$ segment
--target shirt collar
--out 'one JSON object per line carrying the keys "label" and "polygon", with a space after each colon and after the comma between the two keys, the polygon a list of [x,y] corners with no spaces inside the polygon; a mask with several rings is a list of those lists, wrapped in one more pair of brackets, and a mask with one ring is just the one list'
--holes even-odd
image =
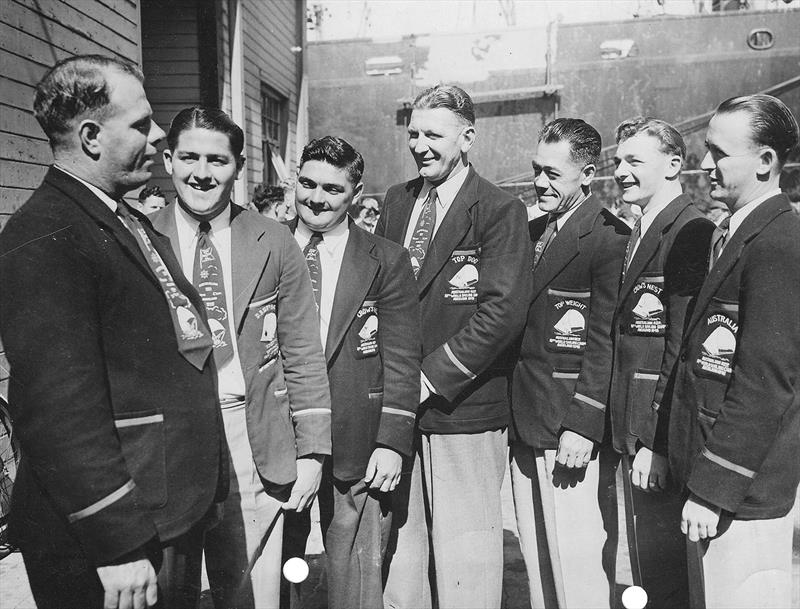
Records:
{"label": "shirt collar", "polygon": [[762,203],[768,199],[781,193],[781,189],[779,187],[768,192],[748,203],[733,213],[730,218],[730,222],[728,232],[728,239],[736,231],[748,215],[758,207]]}
{"label": "shirt collar", "polygon": [[[468,173],[469,165],[466,165],[440,185],[436,187],[438,203],[440,208],[448,208],[453,202],[456,196],[466,180]],[[426,199],[431,188],[433,188],[433,184],[425,180],[423,187],[418,198]]]}
{"label": "shirt collar", "polygon": [[116,214],[118,206],[118,202],[113,199],[103,191],[90,183],[64,168],[56,164],[52,165],[57,169],[83,184],[105,204],[112,212]]}
{"label": "shirt collar", "polygon": [[[322,246],[326,248],[331,252],[337,250],[342,244],[346,242],[350,230],[349,226],[350,222],[348,218],[345,219],[323,234]],[[307,243],[311,238],[313,232],[298,216],[298,221],[296,231],[300,236],[303,242]]]}
{"label": "shirt collar", "polygon": [[644,235],[657,217],[675,198],[664,197],[666,198],[661,201],[652,201],[644,208],[643,213],[640,219],[640,236]]}
{"label": "shirt collar", "polygon": [[558,231],[562,231],[563,227],[568,220],[575,212],[591,195],[591,193],[581,199],[571,208],[569,210],[558,215],[556,219],[556,227]]}
{"label": "shirt collar", "polygon": [[[176,220],[179,231],[188,232],[193,236],[198,232],[200,221],[196,219],[183,209],[177,199],[175,200]],[[212,219],[208,221],[211,226],[211,232],[219,233],[224,230],[230,227],[230,222],[231,218],[230,207],[231,203],[228,203],[228,209],[219,214]]]}

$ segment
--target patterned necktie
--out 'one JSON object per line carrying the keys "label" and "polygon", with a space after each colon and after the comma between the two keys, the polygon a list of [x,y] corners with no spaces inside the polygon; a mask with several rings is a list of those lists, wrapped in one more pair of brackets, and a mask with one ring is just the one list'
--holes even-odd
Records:
{"label": "patterned necktie", "polygon": [[428,249],[436,222],[436,209],[437,193],[435,187],[430,190],[419,216],[408,248],[415,277],[418,277],[422,265]]}
{"label": "patterned necktie", "polygon": [[635,222],[627,244],[626,249],[623,269],[622,272],[622,276],[623,280],[628,269],[637,243],[641,234],[641,218],[638,218]]}
{"label": "patterned necktie", "polygon": [[533,267],[535,268],[538,264],[543,254],[552,242],[557,231],[557,217],[555,214],[551,214],[548,218],[547,225],[545,230],[538,241],[536,242],[534,250],[534,258]]}
{"label": "patterned necktie", "polygon": [[712,268],[718,259],[722,251],[727,239],[730,221],[730,215],[720,222],[712,234],[711,241],[711,255],[709,261],[709,270]]}
{"label": "patterned necktie", "polygon": [[169,310],[175,332],[180,354],[191,364],[199,370],[203,369],[204,364],[211,350],[212,344],[211,336],[193,304],[177,286],[158,252],[153,245],[139,219],[131,214],[125,203],[119,202],[117,208],[117,214],[132,234],[152,271],[158,280],[169,306]]}
{"label": "patterned necktie", "polygon": [[226,300],[222,264],[217,250],[211,240],[209,233],[211,227],[209,222],[205,221],[199,223],[199,231],[195,254],[193,272],[193,283],[200,295],[205,305],[210,329],[212,333],[215,362],[219,369],[233,358],[234,353],[233,349],[231,328]]}
{"label": "patterned necktie", "polygon": [[308,243],[303,250],[304,257],[308,266],[313,291],[318,311],[320,306],[322,281],[320,258],[318,246],[323,240],[323,234],[314,230]]}

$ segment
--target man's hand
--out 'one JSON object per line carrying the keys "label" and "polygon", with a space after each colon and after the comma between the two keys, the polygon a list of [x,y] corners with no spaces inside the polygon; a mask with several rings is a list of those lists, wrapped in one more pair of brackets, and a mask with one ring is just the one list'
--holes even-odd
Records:
{"label": "man's hand", "polygon": [[719,522],[721,510],[720,508],[700,498],[691,493],[682,510],[682,516],[681,529],[684,534],[687,534],[690,541],[696,542],[701,539],[714,538],[717,534],[717,527]]}
{"label": "man's hand", "polygon": [[634,486],[639,488],[644,491],[659,491],[666,490],[667,484],[668,461],[665,457],[645,447],[641,447],[637,452],[632,463],[631,476],[631,481]]}
{"label": "man's hand", "polygon": [[321,480],[322,470],[323,455],[310,455],[296,460],[297,469],[297,479],[293,486],[289,500],[282,505],[282,508],[287,511],[292,510],[300,512],[309,507],[312,503],[319,489]]}
{"label": "man's hand", "polygon": [[117,565],[98,567],[97,572],[105,592],[104,599],[104,609],[143,609],[154,606],[157,601],[157,579],[155,570],[149,560],[144,559]]}
{"label": "man's hand", "polygon": [[556,461],[568,468],[583,468],[587,466],[591,458],[594,442],[570,430],[564,430],[559,439],[559,446],[556,455]]}
{"label": "man's hand", "polygon": [[402,469],[402,456],[392,449],[383,447],[376,447],[373,452],[369,460],[364,481],[370,488],[386,492],[393,491],[399,482]]}

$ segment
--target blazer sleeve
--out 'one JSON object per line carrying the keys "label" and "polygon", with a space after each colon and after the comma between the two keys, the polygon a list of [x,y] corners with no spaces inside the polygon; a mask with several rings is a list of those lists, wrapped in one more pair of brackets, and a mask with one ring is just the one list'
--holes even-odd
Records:
{"label": "blazer sleeve", "polygon": [[480,276],[477,289],[478,295],[477,308],[466,324],[453,336],[423,359],[422,371],[439,394],[452,402],[479,375],[484,372],[507,347],[518,337],[524,326],[530,299],[532,247],[528,233],[527,213],[523,205],[517,199],[505,199],[493,204],[484,203],[485,211],[477,210],[480,231],[477,236],[481,243]]}
{"label": "blazer sleeve", "polygon": [[[101,253],[93,244],[95,238],[77,224],[49,232],[43,228],[20,232],[36,237],[22,240],[15,249],[7,240],[0,249],[0,330],[12,369],[12,389],[20,399],[11,399],[12,419],[28,466],[95,566],[107,564],[141,547],[157,535],[155,525],[147,512],[139,507],[143,502],[126,466],[114,423],[101,331],[102,318],[97,302],[107,295],[99,294],[98,273],[113,272],[96,265]],[[6,230],[8,236],[19,227],[13,218]],[[28,225],[40,219],[28,218]]]}
{"label": "blazer sleeve", "polygon": [[401,250],[384,273],[384,281],[378,303],[378,308],[381,321],[381,348],[383,365],[384,393],[377,443],[407,456],[411,455],[416,414],[419,403],[421,353],[420,318],[416,283],[407,251]]}
{"label": "blazer sleeve", "polygon": [[[776,439],[786,422],[797,418],[800,404],[797,393],[797,376],[800,369],[800,247],[797,240],[797,230],[784,237],[782,243],[764,239],[752,244],[742,271],[739,308],[739,330],[732,374],[719,414],[701,452],[697,458],[688,482],[689,489],[698,496],[734,514],[746,495],[769,452],[776,447]],[[800,442],[795,436],[793,446],[786,452],[789,460],[796,459]]]}
{"label": "blazer sleeve", "polygon": [[[587,321],[587,342],[574,392],[562,421],[562,426],[599,443],[603,438],[612,367],[613,353],[611,324],[616,305],[622,266],[628,237],[609,220],[599,220],[593,231],[596,240],[591,252],[591,286],[590,309]],[[599,225],[601,221],[609,224]]]}
{"label": "blazer sleeve", "polygon": [[320,338],[318,315],[306,263],[299,248],[288,230],[284,230],[280,271],[277,313],[278,317],[277,330],[283,361],[283,371],[288,392],[295,434],[298,457],[319,454],[329,455],[331,451],[331,404],[326,365]]}

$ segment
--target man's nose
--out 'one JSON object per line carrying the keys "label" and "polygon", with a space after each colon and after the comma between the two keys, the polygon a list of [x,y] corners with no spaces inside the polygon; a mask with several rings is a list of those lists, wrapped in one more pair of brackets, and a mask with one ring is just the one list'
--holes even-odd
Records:
{"label": "man's nose", "polygon": [[156,147],[165,137],[165,133],[151,118],[150,129],[148,136],[148,141],[152,146]]}
{"label": "man's nose", "polygon": [[209,164],[206,159],[201,157],[194,165],[193,170],[193,175],[198,179],[207,179],[210,177]]}
{"label": "man's nose", "polygon": [[714,170],[716,166],[714,162],[710,152],[706,152],[706,153],[702,160],[700,165],[701,169],[707,172],[710,172]]}

